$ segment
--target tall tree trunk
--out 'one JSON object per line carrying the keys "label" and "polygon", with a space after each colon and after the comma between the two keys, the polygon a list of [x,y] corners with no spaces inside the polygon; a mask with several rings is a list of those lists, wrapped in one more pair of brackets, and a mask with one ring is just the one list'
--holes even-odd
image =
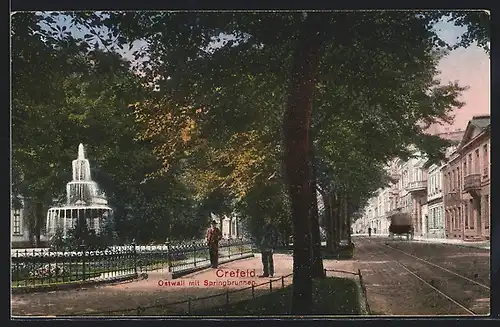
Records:
{"label": "tall tree trunk", "polygon": [[312,146],[312,139],[310,139],[310,156],[311,178],[311,207],[310,211],[311,229],[312,253],[312,277],[315,278],[324,277],[324,270],[322,257],[321,252],[321,240],[318,211],[317,192],[316,178],[315,163],[314,152]]}
{"label": "tall tree trunk", "polygon": [[347,239],[348,232],[349,234],[347,219],[348,221],[348,199],[346,194],[344,205],[344,213],[342,221],[342,228],[343,232],[342,235],[342,239]]}
{"label": "tall tree trunk", "polygon": [[351,218],[354,212],[353,211],[352,207],[349,207],[348,213],[347,224],[348,230],[347,239],[349,243],[350,245],[352,241],[351,236]]}
{"label": "tall tree trunk", "polygon": [[340,242],[342,229],[341,231],[341,219],[343,215],[343,209],[344,197],[343,192],[339,194],[338,200],[336,204],[334,219],[334,238],[335,250],[337,250]]}
{"label": "tall tree trunk", "polygon": [[41,247],[41,234],[43,227],[44,218],[43,205],[43,201],[38,199],[35,199],[35,246],[37,247]]}
{"label": "tall tree trunk", "polygon": [[320,191],[323,200],[324,206],[324,224],[326,231],[327,238],[326,243],[326,249],[330,249],[332,245],[332,231],[330,223],[331,223],[332,219],[331,215],[332,215],[331,207],[332,208],[330,197],[329,195],[322,191]]}
{"label": "tall tree trunk", "polygon": [[340,195],[335,193],[330,196],[331,202],[331,217],[330,228],[332,237],[332,241],[330,250],[332,251],[336,251],[338,247],[338,231],[339,233],[338,224],[338,219],[340,208]]}
{"label": "tall tree trunk", "polygon": [[312,249],[309,210],[311,201],[310,196],[309,141],[309,130],[314,90],[314,85],[322,40],[321,18],[314,14],[309,13],[302,24],[297,47],[294,54],[286,108],[284,120],[285,152],[284,160],[291,202],[291,212],[294,231],[293,264],[293,288],[291,314],[310,314],[312,306],[312,287],[311,264]]}

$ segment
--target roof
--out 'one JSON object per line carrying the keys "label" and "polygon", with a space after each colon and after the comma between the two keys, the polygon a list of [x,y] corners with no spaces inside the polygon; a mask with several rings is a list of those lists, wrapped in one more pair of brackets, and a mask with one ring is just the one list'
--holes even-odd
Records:
{"label": "roof", "polygon": [[469,123],[481,129],[485,129],[487,127],[491,124],[491,119],[490,115],[485,115],[481,116],[474,116],[472,120]]}
{"label": "roof", "polygon": [[485,130],[490,128],[491,123],[491,119],[490,115],[484,115],[482,116],[475,116],[469,121],[467,126],[463,137],[457,150],[459,150],[466,144],[471,140],[472,134],[474,130],[475,129],[479,129],[481,132]]}

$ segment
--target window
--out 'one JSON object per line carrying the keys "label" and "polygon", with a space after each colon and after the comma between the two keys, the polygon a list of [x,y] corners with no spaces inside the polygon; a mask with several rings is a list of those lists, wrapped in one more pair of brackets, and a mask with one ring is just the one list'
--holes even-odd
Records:
{"label": "window", "polygon": [[468,159],[469,157],[468,168],[468,175],[472,174],[473,164],[472,159],[473,161],[472,154],[469,154]]}
{"label": "window", "polygon": [[468,173],[467,168],[467,163],[465,158],[463,166],[463,175],[466,176],[467,176],[467,171]]}
{"label": "window", "polygon": [[489,206],[489,195],[485,195],[484,207],[485,217],[485,229],[489,230],[490,219]]}
{"label": "window", "polygon": [[476,174],[480,174],[480,158],[479,149],[476,149],[475,152],[475,172]]}
{"label": "window", "polygon": [[446,219],[446,226],[445,226],[447,230],[451,230],[450,225],[451,227],[450,217],[450,213],[447,209],[444,214],[444,218]]}
{"label": "window", "polygon": [[460,175],[460,168],[458,165],[457,170],[457,190],[460,190],[461,189],[460,184],[461,184]]}
{"label": "window", "polygon": [[483,147],[483,167],[484,171],[483,172],[483,176],[486,177],[488,176],[489,169],[488,150],[488,144],[485,144]]}
{"label": "window", "polygon": [[447,180],[446,174],[443,174],[444,184],[444,193],[447,193],[448,191],[446,186]]}
{"label": "window", "polygon": [[466,229],[468,229],[468,218],[469,214],[468,209],[468,204],[464,204],[463,214],[465,226]]}
{"label": "window", "polygon": [[470,199],[469,204],[469,208],[470,212],[468,214],[469,223],[469,227],[470,229],[474,229],[474,223],[473,218],[474,212],[473,205],[473,201],[474,200]]}
{"label": "window", "polygon": [[21,219],[20,210],[16,209],[17,210],[14,210],[13,218],[14,216],[13,223],[13,235],[20,235],[21,233]]}
{"label": "window", "polygon": [[456,173],[455,169],[453,169],[452,174],[452,190],[455,191],[456,187]]}

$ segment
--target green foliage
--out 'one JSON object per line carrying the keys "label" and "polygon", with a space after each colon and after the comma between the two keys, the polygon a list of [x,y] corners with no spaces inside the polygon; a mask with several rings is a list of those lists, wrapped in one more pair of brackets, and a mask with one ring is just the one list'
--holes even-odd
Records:
{"label": "green foliage", "polygon": [[[359,305],[358,292],[358,288],[356,284],[352,279],[331,277],[329,278],[314,280],[312,315],[357,315],[361,314]],[[255,316],[264,315],[275,316],[291,314],[290,310],[292,298],[291,285],[270,293],[268,289],[264,290],[264,286],[254,288],[258,297],[256,299],[246,300],[223,307],[200,311],[195,313],[201,315]],[[267,293],[259,296],[259,291]]]}
{"label": "green foliage", "polygon": [[113,238],[112,231],[105,227],[102,232],[98,234],[93,230],[88,228],[85,220],[81,220],[75,227],[67,232],[68,233],[66,237],[64,237],[62,229],[58,229],[55,234],[51,239],[49,243],[50,249],[54,251],[80,251],[84,249],[92,251],[95,250],[105,250],[111,245],[113,245]]}
{"label": "green foliage", "polygon": [[[79,12],[62,15],[56,13],[39,15],[22,13],[13,16],[13,137],[14,191],[24,195],[33,195],[46,201],[64,192],[64,184],[69,180],[68,165],[74,157],[75,142],[83,142],[92,161],[93,175],[115,207],[116,228],[122,242],[136,238],[143,242],[200,234],[210,213],[240,212],[254,231],[265,217],[273,219],[284,230],[290,228],[289,205],[282,177],[282,120],[293,51],[303,13],[218,13],[130,12],[96,13]],[[451,111],[464,105],[457,99],[466,88],[457,84],[441,85],[436,79],[438,62],[447,48],[432,30],[432,23],[448,13],[455,23],[470,27],[459,46],[467,46],[475,39],[483,46],[490,33],[484,15],[466,12],[423,13],[379,11],[354,13],[334,13],[324,17],[329,40],[322,49],[314,99],[311,136],[316,151],[318,183],[325,193],[348,191],[352,208],[358,208],[388,180],[383,167],[392,157],[408,155],[408,145],[414,144],[433,160],[439,160],[447,143],[423,133],[424,127],[432,123],[452,120]],[[131,66],[112,51],[139,39],[148,42],[149,51],[136,51],[143,77],[131,73]],[[86,35],[78,41],[60,23],[61,16],[69,17],[70,27],[81,28]],[[160,92],[151,92],[147,83],[159,84]],[[216,49],[212,41],[220,41]]]}

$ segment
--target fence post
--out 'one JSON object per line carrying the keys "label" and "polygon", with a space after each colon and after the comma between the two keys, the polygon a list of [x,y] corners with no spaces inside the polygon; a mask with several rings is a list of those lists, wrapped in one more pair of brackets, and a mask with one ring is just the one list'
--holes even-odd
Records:
{"label": "fence post", "polygon": [[229,306],[229,291],[230,290],[226,289],[226,306]]}
{"label": "fence post", "polygon": [[324,276],[325,278],[327,274],[327,270],[325,267],[324,269]]}
{"label": "fence post", "polygon": [[269,288],[271,294],[272,291],[272,279],[269,280],[269,285],[270,287]]}
{"label": "fence post", "polygon": [[282,288],[284,288],[284,276],[282,276],[281,279],[282,284]]}
{"label": "fence post", "polygon": [[188,302],[187,300],[188,304],[188,313],[190,316],[191,312],[191,298],[188,298]]}
{"label": "fence post", "polygon": [[239,243],[240,249],[240,254],[242,257],[243,253],[243,241],[242,236],[239,237],[240,241]]}
{"label": "fence post", "polygon": [[171,272],[172,270],[171,259],[170,246],[170,242],[168,241],[166,242],[167,250],[167,260],[168,272]]}
{"label": "fence post", "polygon": [[252,284],[251,288],[252,292],[252,298],[255,299],[255,287],[253,283]]}
{"label": "fence post", "polygon": [[229,236],[228,241],[228,258],[230,258],[231,254],[231,239]]}
{"label": "fence post", "polygon": [[138,276],[138,265],[136,245],[134,241],[132,244],[132,248],[133,262],[134,272],[136,279]]}
{"label": "fence post", "polygon": [[82,253],[82,269],[83,276],[82,278],[84,282],[86,279],[86,269],[85,250],[85,246],[83,240],[81,245]]}
{"label": "fence post", "polygon": [[193,253],[194,267],[196,267],[196,241],[194,241],[192,242],[193,248]]}

